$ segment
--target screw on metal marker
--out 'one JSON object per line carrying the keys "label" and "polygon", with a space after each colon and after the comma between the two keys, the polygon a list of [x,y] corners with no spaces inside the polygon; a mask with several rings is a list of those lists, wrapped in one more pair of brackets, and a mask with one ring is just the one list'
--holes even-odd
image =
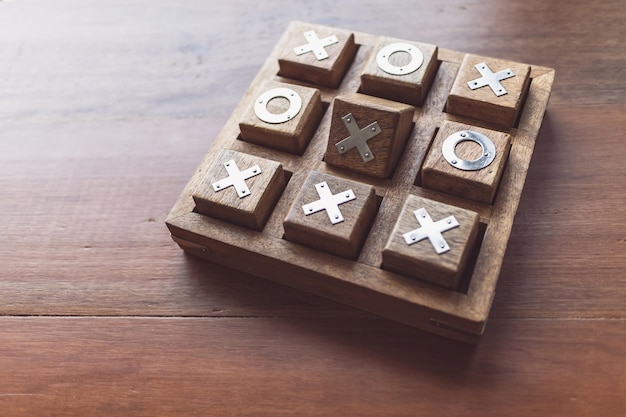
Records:
{"label": "screw on metal marker", "polygon": [[[267,123],[274,124],[284,123],[290,120],[300,112],[302,108],[302,100],[296,91],[285,87],[278,87],[266,91],[259,96],[254,106],[254,112],[259,119]],[[285,111],[283,113],[277,114],[269,112],[266,105],[273,99],[279,97],[286,98],[289,102],[289,108]]]}
{"label": "screw on metal marker", "polygon": [[[381,70],[389,74],[403,76],[414,72],[422,66],[424,59],[422,52],[416,47],[410,44],[401,42],[391,44],[384,47],[379,51],[376,57],[376,63]],[[412,57],[408,64],[401,66],[394,65],[389,62],[389,58],[396,52],[406,52]]]}
{"label": "screw on metal marker", "polygon": [[[442,155],[447,162],[458,169],[466,171],[474,171],[482,169],[490,165],[495,158],[496,154],[495,144],[486,136],[481,133],[469,130],[457,132],[447,137],[442,144]],[[481,146],[481,157],[474,160],[466,160],[459,157],[456,153],[456,146],[460,143],[466,141],[474,142]]]}

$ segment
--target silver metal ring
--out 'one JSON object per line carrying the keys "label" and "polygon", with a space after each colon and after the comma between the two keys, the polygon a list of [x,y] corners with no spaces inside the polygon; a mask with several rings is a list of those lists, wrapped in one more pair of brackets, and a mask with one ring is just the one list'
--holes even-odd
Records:
{"label": "silver metal ring", "polygon": [[[486,136],[477,132],[469,130],[465,130],[454,133],[446,138],[442,146],[442,154],[446,161],[455,168],[466,171],[474,171],[482,169],[490,165],[496,157],[496,149],[494,143]],[[474,142],[480,145],[482,149],[482,156],[474,160],[465,160],[457,156],[455,149],[458,144],[465,141],[469,141]]]}
{"label": "silver metal ring", "polygon": [[[283,87],[278,87],[266,91],[258,97],[255,102],[254,109],[256,116],[263,121],[272,124],[277,124],[284,123],[294,118],[298,114],[302,107],[302,100],[298,93],[291,89]],[[289,108],[285,112],[278,114],[270,113],[267,109],[267,105],[272,99],[282,97],[288,100],[290,104]]]}
{"label": "silver metal ring", "polygon": [[[423,63],[424,58],[422,52],[416,46],[406,43],[400,43],[391,44],[384,47],[378,52],[376,59],[377,65],[385,72],[394,75],[405,75],[413,72],[420,68]],[[397,52],[405,52],[411,55],[411,61],[407,64],[403,66],[398,66],[392,65],[389,61],[390,56]]]}

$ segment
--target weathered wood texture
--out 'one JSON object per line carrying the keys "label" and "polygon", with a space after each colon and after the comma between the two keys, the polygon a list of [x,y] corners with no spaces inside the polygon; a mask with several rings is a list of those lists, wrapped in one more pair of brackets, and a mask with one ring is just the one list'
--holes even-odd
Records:
{"label": "weathered wood texture", "polygon": [[[626,14],[622,0],[551,2],[532,0],[521,2],[417,2],[407,11],[400,0],[372,6],[350,1],[282,2],[266,0],[251,9],[248,2],[128,1],[107,5],[72,0],[0,2],[0,280],[0,407],[6,416],[85,415],[129,416],[162,415],[385,415],[616,416],[625,415],[626,275],[624,204],[626,146],[618,132],[626,131],[624,21]],[[471,348],[301,292],[184,255],[171,240],[162,222],[171,205],[241,97],[288,21],[304,16],[311,21],[407,39],[419,39],[442,47],[553,67],[558,73],[513,228],[487,330],[478,346]],[[118,316],[168,316],[159,318],[123,318]],[[58,316],[110,316],[65,319]]]}

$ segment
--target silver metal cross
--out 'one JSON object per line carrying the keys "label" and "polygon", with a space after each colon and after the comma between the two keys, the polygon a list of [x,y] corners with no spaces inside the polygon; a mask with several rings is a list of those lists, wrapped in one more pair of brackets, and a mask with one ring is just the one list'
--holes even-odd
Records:
{"label": "silver metal cross", "polygon": [[441,220],[434,222],[424,207],[413,212],[421,227],[402,235],[407,245],[411,245],[420,241],[427,237],[437,254],[442,254],[450,250],[448,243],[445,240],[442,234],[444,232],[459,226],[458,222],[454,216],[450,216]]}
{"label": "silver metal cross", "polygon": [[336,224],[344,221],[344,218],[338,206],[341,204],[357,199],[354,193],[351,189],[333,195],[326,182],[322,182],[314,185],[320,198],[320,199],[314,202],[306,204],[302,206],[305,215],[309,215],[320,211],[325,210],[332,224]]}
{"label": "silver metal cross", "polygon": [[229,176],[212,184],[214,191],[218,192],[231,186],[233,186],[238,194],[239,198],[245,197],[251,194],[251,193],[245,181],[246,180],[262,173],[260,166],[256,165],[241,172],[234,160],[228,160],[224,165]]}
{"label": "silver metal cross", "polygon": [[509,68],[493,73],[486,63],[482,62],[474,66],[480,73],[483,76],[467,83],[470,89],[474,90],[488,85],[497,97],[507,94],[506,90],[500,81],[516,76],[510,68]]}
{"label": "silver metal cross", "polygon": [[351,135],[335,144],[336,148],[341,155],[356,147],[364,163],[366,163],[374,159],[374,155],[366,142],[379,134],[380,134],[382,130],[376,121],[370,124],[363,129],[359,129],[358,125],[351,113],[349,113],[342,117],[342,121]]}
{"label": "silver metal cross", "polygon": [[320,39],[314,31],[308,31],[303,34],[309,43],[294,48],[294,51],[298,56],[312,51],[318,60],[323,60],[328,58],[329,56],[324,48],[333,44],[338,43],[338,38],[333,35]]}

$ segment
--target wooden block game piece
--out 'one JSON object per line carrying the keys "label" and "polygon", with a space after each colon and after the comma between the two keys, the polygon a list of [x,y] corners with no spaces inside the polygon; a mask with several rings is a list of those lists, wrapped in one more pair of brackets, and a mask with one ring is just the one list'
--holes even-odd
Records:
{"label": "wooden block game piece", "polygon": [[328,142],[324,160],[328,164],[377,178],[389,178],[393,172],[412,128],[413,117],[415,108],[413,106],[367,95],[356,93],[352,95],[336,97],[333,102],[332,116]]}
{"label": "wooden block game piece", "polygon": [[438,67],[437,56],[438,50],[437,46],[423,43],[411,42],[393,38],[381,37],[371,55],[360,76],[361,84],[360,92],[371,95],[414,105],[421,106],[430,88]]}
{"label": "wooden block game piece", "polygon": [[421,186],[479,202],[491,204],[495,196],[509,153],[511,140],[509,134],[487,129],[449,121],[444,121],[434,140],[422,166],[421,175]]}
{"label": "wooden block game piece", "polygon": [[289,39],[278,60],[279,66],[279,71],[278,75],[315,84],[334,88],[338,87],[351,64],[357,51],[357,46],[354,41],[354,36],[352,32],[345,30],[318,25],[292,22],[287,30]]}
{"label": "wooden block game piece", "polygon": [[312,248],[331,253],[338,256],[351,259],[356,259],[366,236],[377,212],[377,206],[374,187],[365,184],[340,178],[315,171],[311,171],[308,176],[283,223],[286,239]]}
{"label": "wooden block game piece", "polygon": [[324,109],[322,104],[320,90],[312,88],[271,81],[262,84],[255,92],[253,99],[239,124],[242,140],[298,155],[303,153],[310,141],[323,115]]}
{"label": "wooden block game piece", "polygon": [[203,179],[195,190],[193,194],[197,212],[255,230],[262,230],[273,208],[285,187],[286,179],[281,163],[254,156],[229,150],[222,150],[209,168]]}
{"label": "wooden block game piece", "polygon": [[530,80],[530,65],[505,60],[472,55],[466,55],[462,62],[447,100],[446,111],[451,114],[468,117],[485,122],[491,125],[502,127],[512,127],[516,122],[529,88]]}
{"label": "wooden block game piece", "polygon": [[478,233],[479,216],[475,212],[413,195],[409,195],[405,201],[402,211],[382,254],[384,269],[451,289],[458,288]]}

